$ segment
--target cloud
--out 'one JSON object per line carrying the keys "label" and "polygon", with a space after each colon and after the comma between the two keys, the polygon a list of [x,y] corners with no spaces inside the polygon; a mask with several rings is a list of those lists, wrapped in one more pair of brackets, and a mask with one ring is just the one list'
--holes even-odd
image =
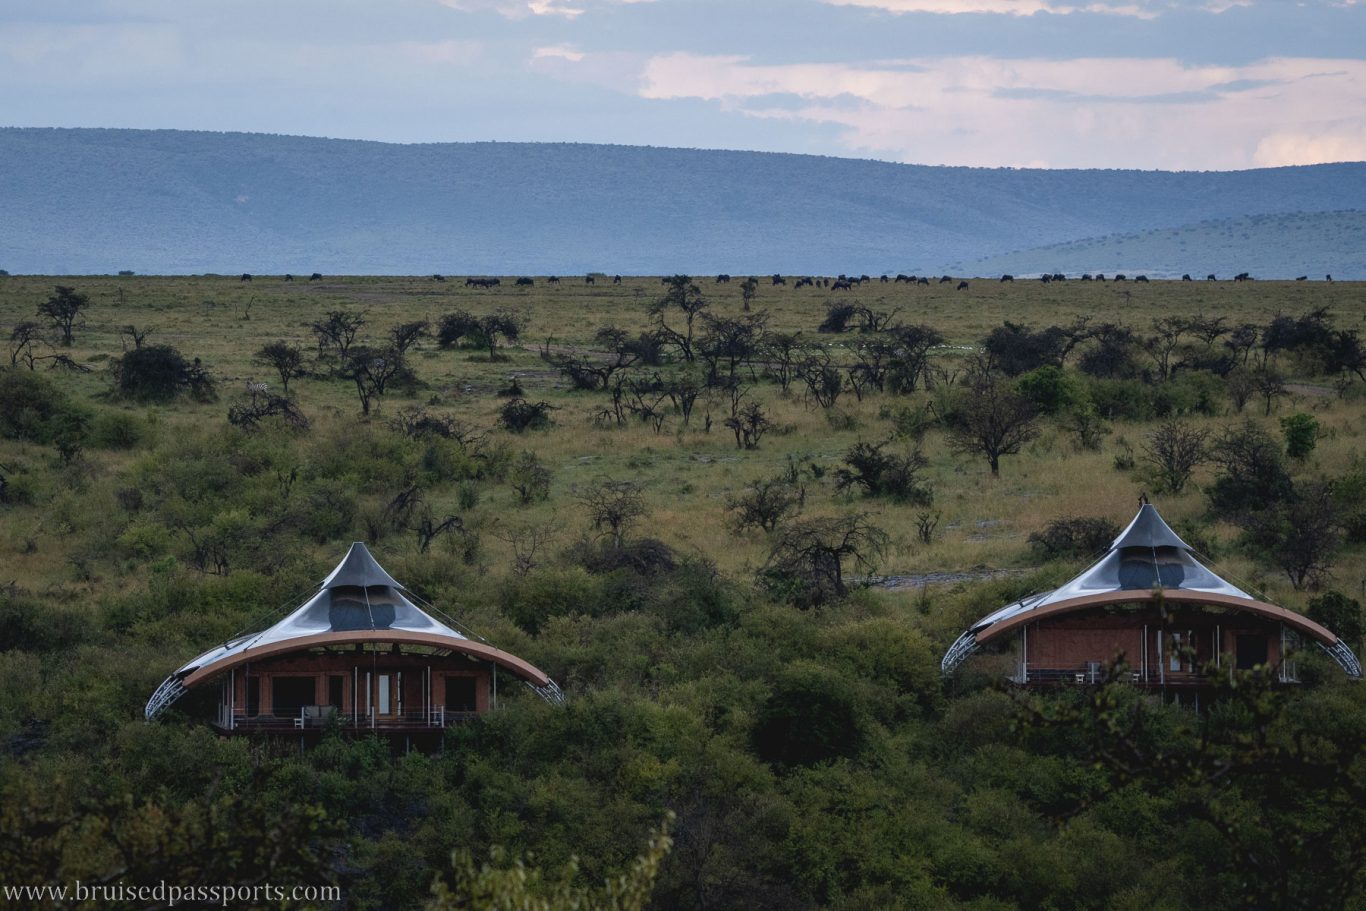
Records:
{"label": "cloud", "polygon": [[1240,66],[1192,66],[1170,59],[1005,60],[983,56],[920,58],[885,63],[761,65],[741,56],[701,56],[673,53],[650,58],[641,80],[641,97],[660,99],[695,98],[753,117],[836,126],[846,151],[911,162],[990,166],[1047,163],[1055,167],[1116,167],[1218,169],[1366,158],[1366,100],[1358,88],[1366,82],[1366,61],[1287,58]]}
{"label": "cloud", "polygon": [[1016,16],[1031,16],[1037,14],[1069,15],[1075,13],[1089,13],[1146,18],[1154,18],[1160,13],[1147,4],[1127,2],[1095,2],[1069,3],[1056,0],[822,0],[830,5],[863,7],[877,9],[894,14],[927,13],[951,15],[966,14],[1000,14]]}
{"label": "cloud", "polygon": [[653,2],[653,0],[437,0],[443,5],[461,12],[475,12],[491,10],[509,19],[516,20],[531,17],[558,17],[573,21],[593,7],[608,7],[616,5]]}
{"label": "cloud", "polygon": [[538,47],[532,50],[532,60],[555,59],[560,59],[575,63],[583,61],[585,57],[584,53],[576,50],[570,45],[561,44],[556,46]]}
{"label": "cloud", "polygon": [[1258,166],[1273,167],[1351,161],[1366,161],[1366,126],[1338,126],[1328,125],[1319,130],[1275,132],[1259,140],[1252,159]]}

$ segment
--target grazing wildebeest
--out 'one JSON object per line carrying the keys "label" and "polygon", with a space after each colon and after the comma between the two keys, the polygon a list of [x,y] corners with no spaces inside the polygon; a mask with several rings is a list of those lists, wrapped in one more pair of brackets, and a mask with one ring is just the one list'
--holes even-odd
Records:
{"label": "grazing wildebeest", "polygon": [[584,282],[586,285],[591,284],[595,284],[595,277],[591,274],[586,274]]}
{"label": "grazing wildebeest", "polygon": [[928,277],[922,277],[917,278],[917,285],[929,285],[930,283]]}
{"label": "grazing wildebeest", "polygon": [[953,281],[952,276],[944,275],[939,278],[939,283],[949,283]]}
{"label": "grazing wildebeest", "polygon": [[786,285],[786,280],[779,274],[773,274],[771,278],[772,285],[776,286],[779,285]]}
{"label": "grazing wildebeest", "polygon": [[1182,274],[1182,281],[1188,282],[1193,280],[1190,274]]}
{"label": "grazing wildebeest", "polygon": [[432,276],[433,280],[438,282],[442,282],[446,281],[445,277],[439,273]]}
{"label": "grazing wildebeest", "polygon": [[1119,282],[1126,281],[1126,274],[1120,273],[1114,276],[1113,281]]}
{"label": "grazing wildebeest", "polygon": [[715,283],[729,283],[732,277],[728,274],[718,274],[715,279]]}
{"label": "grazing wildebeest", "polygon": [[621,284],[622,279],[621,275],[617,274],[613,276],[613,284],[617,285]]}
{"label": "grazing wildebeest", "polygon": [[880,283],[888,283],[890,280],[887,275],[884,274],[880,276]]}
{"label": "grazing wildebeest", "polygon": [[959,282],[956,288],[957,291],[965,290],[969,288],[969,283],[965,280]]}
{"label": "grazing wildebeest", "polygon": [[1217,279],[1215,274],[1212,273],[1207,275],[1207,281],[1216,281]]}
{"label": "grazing wildebeest", "polygon": [[322,280],[323,277],[321,273],[315,272],[310,275],[309,281],[317,281]]}
{"label": "grazing wildebeest", "polygon": [[534,279],[527,277],[519,277],[514,282],[515,286],[534,286]]}
{"label": "grazing wildebeest", "polygon": [[474,287],[482,289],[488,289],[500,285],[501,281],[497,278],[467,278],[465,285],[467,287]]}
{"label": "grazing wildebeest", "polygon": [[846,279],[837,279],[831,287],[831,290],[843,290],[847,291],[852,289],[852,284]]}
{"label": "grazing wildebeest", "polygon": [[547,277],[547,283],[552,284],[559,284],[560,280],[558,276],[551,275]]}
{"label": "grazing wildebeest", "polygon": [[864,274],[859,276],[858,282],[861,284],[870,282],[871,278],[866,274]]}
{"label": "grazing wildebeest", "polygon": [[1040,281],[1046,284],[1052,282],[1052,274],[1045,273],[1040,276]]}
{"label": "grazing wildebeest", "polygon": [[1235,275],[1234,280],[1236,282],[1250,281],[1250,274],[1247,272],[1242,272]]}
{"label": "grazing wildebeest", "polygon": [[1066,281],[1066,276],[1061,273],[1054,273],[1052,277],[1054,281],[1061,282]]}
{"label": "grazing wildebeest", "polygon": [[1009,282],[1013,283],[1014,279],[1013,275],[1009,274],[1003,274],[1000,279],[1001,283]]}
{"label": "grazing wildebeest", "polygon": [[253,276],[248,273],[243,273],[240,278],[240,281],[244,282],[248,282],[253,280]]}
{"label": "grazing wildebeest", "polygon": [[292,274],[285,274],[284,281],[289,282],[293,282],[294,278]]}
{"label": "grazing wildebeest", "polygon": [[893,283],[898,283],[910,281],[915,280],[909,277],[902,273],[898,273],[895,278]]}
{"label": "grazing wildebeest", "polygon": [[1080,278],[1081,281],[1092,281],[1093,277],[1088,273],[1083,273]]}
{"label": "grazing wildebeest", "polygon": [[1150,282],[1149,281],[1148,277],[1144,274],[1139,274],[1133,279],[1137,282],[1146,283]]}
{"label": "grazing wildebeest", "polygon": [[1296,278],[1296,281],[1305,281],[1309,280],[1307,275],[1303,275]]}
{"label": "grazing wildebeest", "polygon": [[1095,277],[1095,281],[1105,282],[1107,281],[1106,276],[1102,273],[1098,273]]}
{"label": "grazing wildebeest", "polygon": [[1330,283],[1334,282],[1332,275],[1328,273],[1325,277],[1325,280]]}

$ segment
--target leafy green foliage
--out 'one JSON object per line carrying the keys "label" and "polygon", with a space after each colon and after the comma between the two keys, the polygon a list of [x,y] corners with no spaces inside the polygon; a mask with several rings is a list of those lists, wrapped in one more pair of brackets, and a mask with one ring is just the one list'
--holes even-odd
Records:
{"label": "leafy green foliage", "polygon": [[1280,419],[1282,434],[1285,439],[1287,455],[1292,459],[1304,460],[1312,453],[1316,445],[1320,431],[1319,421],[1311,415],[1303,413],[1297,413]]}

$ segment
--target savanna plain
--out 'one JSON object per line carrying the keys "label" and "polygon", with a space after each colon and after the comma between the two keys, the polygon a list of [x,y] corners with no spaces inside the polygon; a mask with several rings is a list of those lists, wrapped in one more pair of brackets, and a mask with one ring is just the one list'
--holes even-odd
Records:
{"label": "savanna plain", "polygon": [[[348,908],[513,907],[804,908],[1365,908],[1366,694],[1323,656],[1304,651],[1298,686],[1277,686],[1272,668],[1218,676],[1219,699],[1197,711],[1112,684],[1024,694],[1004,682],[1012,656],[985,654],[944,680],[939,659],[962,629],[997,606],[1070,579],[1130,520],[1142,494],[1226,578],[1274,603],[1315,616],[1360,651],[1366,571],[1366,286],[1353,282],[996,280],[814,282],[593,274],[467,284],[465,276],[0,276],[0,702],[0,882],[336,883]],[[510,689],[498,710],[450,731],[436,753],[333,732],[304,751],[293,738],[218,738],[194,699],[148,724],[142,706],[164,676],[198,653],[299,603],[354,540],[365,540],[394,577],[489,641],[542,667],[567,694],[562,707]]]}

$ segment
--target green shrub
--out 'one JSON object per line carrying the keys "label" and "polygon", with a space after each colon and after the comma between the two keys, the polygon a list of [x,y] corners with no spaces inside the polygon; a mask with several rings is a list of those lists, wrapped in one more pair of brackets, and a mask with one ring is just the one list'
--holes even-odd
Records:
{"label": "green shrub", "polygon": [[90,426],[87,436],[87,441],[90,446],[101,449],[130,449],[136,446],[142,441],[144,433],[144,423],[135,415],[119,411],[103,410],[97,412]]}
{"label": "green shrub", "polygon": [[1307,413],[1297,413],[1280,419],[1282,434],[1285,439],[1287,456],[1297,460],[1306,459],[1315,449],[1320,429],[1317,419]]}
{"label": "green shrub", "polygon": [[1091,404],[1086,382],[1079,376],[1052,365],[1040,367],[1025,374],[1017,382],[1017,388],[1021,395],[1032,402],[1042,413],[1055,414],[1082,410]]}
{"label": "green shrub", "polygon": [[862,751],[867,735],[863,712],[847,682],[833,671],[813,663],[801,662],[786,670],[760,709],[752,735],[753,746],[759,757],[772,764],[783,766],[808,766],[843,757],[855,757]]}
{"label": "green shrub", "polygon": [[509,399],[500,412],[500,425],[512,432],[519,433],[533,429],[544,429],[551,425],[550,413],[555,407],[544,401],[533,403],[520,398]]}
{"label": "green shrub", "polygon": [[1308,604],[1307,614],[1310,619],[1324,626],[1348,643],[1354,646],[1360,642],[1366,633],[1366,624],[1363,620],[1362,606],[1359,602],[1335,591],[1328,591],[1311,599]]}
{"label": "green shrub", "polygon": [[0,437],[22,440],[42,444],[50,444],[88,421],[88,413],[68,399],[66,395],[44,376],[31,371],[9,368],[0,370]]}
{"label": "green shrub", "polygon": [[1154,417],[1153,387],[1138,380],[1126,379],[1092,378],[1088,384],[1088,394],[1098,413],[1107,420],[1124,419],[1144,422]]}
{"label": "green shrub", "polygon": [[597,615],[602,609],[601,584],[584,569],[576,567],[564,570],[537,570],[523,577],[509,579],[501,592],[500,605],[503,614],[528,632],[536,633],[548,619],[558,616]]}

